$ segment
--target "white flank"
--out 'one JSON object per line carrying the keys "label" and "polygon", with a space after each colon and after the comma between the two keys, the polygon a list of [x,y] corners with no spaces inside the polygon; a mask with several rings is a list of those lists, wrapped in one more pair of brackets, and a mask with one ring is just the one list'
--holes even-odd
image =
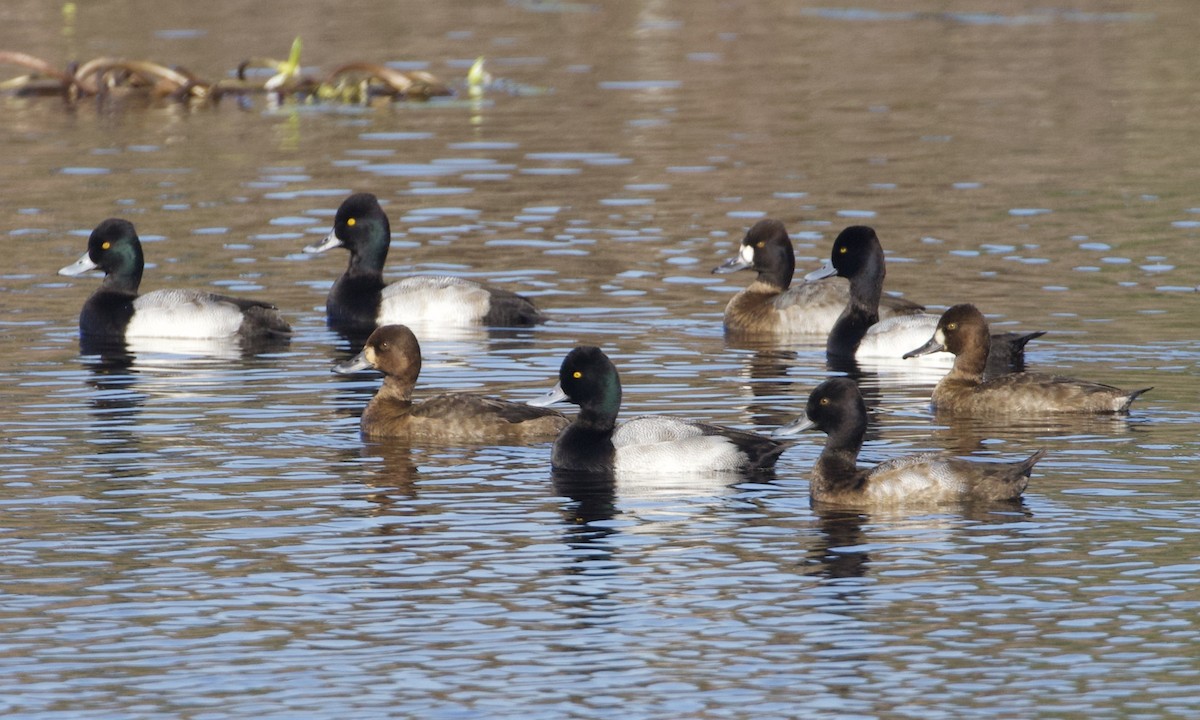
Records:
{"label": "white flank", "polygon": [[903,360],[903,355],[926,344],[934,334],[939,320],[938,316],[927,314],[915,314],[889,318],[870,327],[860,343],[855,354],[856,358],[876,360],[895,360],[907,363],[928,365],[932,364],[949,367],[953,364],[954,354],[942,351]]}
{"label": "white flank", "polygon": [[229,337],[236,334],[244,317],[236,305],[214,299],[210,293],[185,290],[158,290],[139,297],[133,303],[135,311],[126,330],[126,338],[171,338],[194,339]]}
{"label": "white flank", "polygon": [[474,282],[460,278],[441,276],[413,276],[388,285],[383,290],[377,321],[379,325],[394,324],[442,326],[466,326],[479,324],[490,307],[490,296],[486,289]]}
{"label": "white flank", "polygon": [[666,417],[637,417],[618,426],[612,438],[616,453],[613,469],[621,473],[700,473],[735,470],[745,463],[745,458],[735,444],[722,435],[705,435],[702,430],[685,421]]}

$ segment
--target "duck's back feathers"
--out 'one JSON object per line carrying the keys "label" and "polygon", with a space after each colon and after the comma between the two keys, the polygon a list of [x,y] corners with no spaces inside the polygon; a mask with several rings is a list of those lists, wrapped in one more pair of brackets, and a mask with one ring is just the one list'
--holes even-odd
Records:
{"label": "duck's back feathers", "polygon": [[948,376],[941,381],[933,392],[932,403],[939,410],[979,416],[1066,413],[1118,414],[1128,412],[1131,402],[1151,388],[1128,391],[1110,385],[1054,375],[1021,372],[1002,375],[977,383]]}
{"label": "duck's back feathers", "polygon": [[[448,393],[434,396],[413,404],[406,430],[394,425],[390,428],[397,436],[404,435],[415,437],[477,442],[508,440],[534,441],[554,439],[569,423],[568,419],[556,411],[469,393]],[[379,434],[382,426],[371,428],[365,422],[362,429],[369,434]]]}

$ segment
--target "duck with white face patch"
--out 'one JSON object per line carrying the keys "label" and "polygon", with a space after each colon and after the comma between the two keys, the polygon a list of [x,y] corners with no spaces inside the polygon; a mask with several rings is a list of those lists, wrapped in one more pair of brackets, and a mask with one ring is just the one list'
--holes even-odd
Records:
{"label": "duck with white face patch", "polygon": [[[776,220],[764,219],[752,226],[742,239],[737,255],[714,269],[713,274],[731,273],[741,270],[752,270],[758,273],[755,281],[735,295],[725,307],[724,326],[727,333],[736,336],[828,335],[849,300],[851,286],[843,280],[835,278],[792,284],[795,267],[794,250],[784,225]],[[923,307],[902,298],[886,296],[881,299],[879,313],[884,318],[922,312]]]}

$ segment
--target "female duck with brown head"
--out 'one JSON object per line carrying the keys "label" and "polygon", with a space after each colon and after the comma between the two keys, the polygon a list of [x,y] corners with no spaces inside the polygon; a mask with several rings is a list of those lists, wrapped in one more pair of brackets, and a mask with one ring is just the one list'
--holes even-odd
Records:
{"label": "female duck with brown head", "polygon": [[420,346],[412,330],[402,325],[388,325],[374,330],[362,351],[355,358],[334,367],[334,372],[346,374],[370,368],[384,373],[383,384],[368,404],[361,418],[361,432],[367,436],[450,442],[533,442],[553,439],[568,423],[567,418],[553,410],[487,397],[472,393],[448,393],[433,396],[421,402],[414,402],[411,396],[422,366]]}
{"label": "female duck with brown head", "polygon": [[955,361],[950,373],[940,380],[932,395],[932,403],[935,409],[956,414],[977,416],[1019,414],[1076,413],[1126,413],[1134,399],[1152,388],[1128,391],[1108,385],[1065,377],[1025,372],[1004,374],[985,380],[983,376],[990,348],[987,322],[981,312],[972,304],[958,304],[946,310],[939,320],[932,337],[923,345],[907,353],[906,357],[944,351],[954,353]]}

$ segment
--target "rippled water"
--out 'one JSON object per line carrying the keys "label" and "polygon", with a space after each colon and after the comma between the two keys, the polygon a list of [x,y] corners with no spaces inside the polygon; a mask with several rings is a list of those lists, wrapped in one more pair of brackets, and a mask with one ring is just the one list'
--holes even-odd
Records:
{"label": "rippled water", "polygon": [[[1200,75],[1185,1],[1047,10],[987,2],[953,12],[923,4],[698,6],[674,3],[357,4],[355,14],[258,2],[222,17],[143,3],[81,5],[74,18],[29,2],[0,10],[0,46],[57,60],[111,54],[180,62],[216,77],[250,54],[282,54],[297,33],[314,68],[355,59],[400,61],[457,81],[480,53],[501,82],[480,101],[344,108],[223,104],[214,109],[3,99],[6,168],[0,302],[5,343],[0,548],[0,712],[12,717],[798,717],[1200,717],[1200,576],[1195,314],[1200,201],[1195,195],[1193,86]],[[393,221],[389,276],[429,270],[485,279],[535,297],[553,320],[530,331],[471,331],[424,338],[423,390],[475,389],[526,400],[552,385],[562,354],[580,341],[603,345],[623,373],[626,412],[677,413],[766,432],[799,413],[809,390],[828,374],[821,343],[729,343],[722,337],[721,308],[749,276],[709,274],[759,216],[786,221],[802,268],[816,267],[841,226],[871,223],[889,252],[888,287],[935,308],[971,299],[1004,328],[1050,330],[1030,347],[1029,366],[1132,387],[1154,386],[1128,419],[950,424],[927,410],[933,379],[878,369],[860,383],[875,412],[864,461],[931,449],[1007,460],[1047,448],[1020,508],[952,507],[906,514],[820,513],[809,507],[807,475],[822,442],[816,435],[784,455],[774,477],[626,478],[606,487],[566,486],[549,475],[549,447],[399,446],[360,440],[356,418],[378,381],[328,372],[351,348],[323,326],[323,298],[346,256],[300,252],[328,229],[341,198],[360,189],[380,194]],[[89,229],[112,214],[137,223],[149,261],[143,288],[203,287],[277,302],[298,331],[288,346],[250,355],[235,347],[135,348],[132,361],[79,354],[77,311],[98,280],[54,275],[83,251]]]}

